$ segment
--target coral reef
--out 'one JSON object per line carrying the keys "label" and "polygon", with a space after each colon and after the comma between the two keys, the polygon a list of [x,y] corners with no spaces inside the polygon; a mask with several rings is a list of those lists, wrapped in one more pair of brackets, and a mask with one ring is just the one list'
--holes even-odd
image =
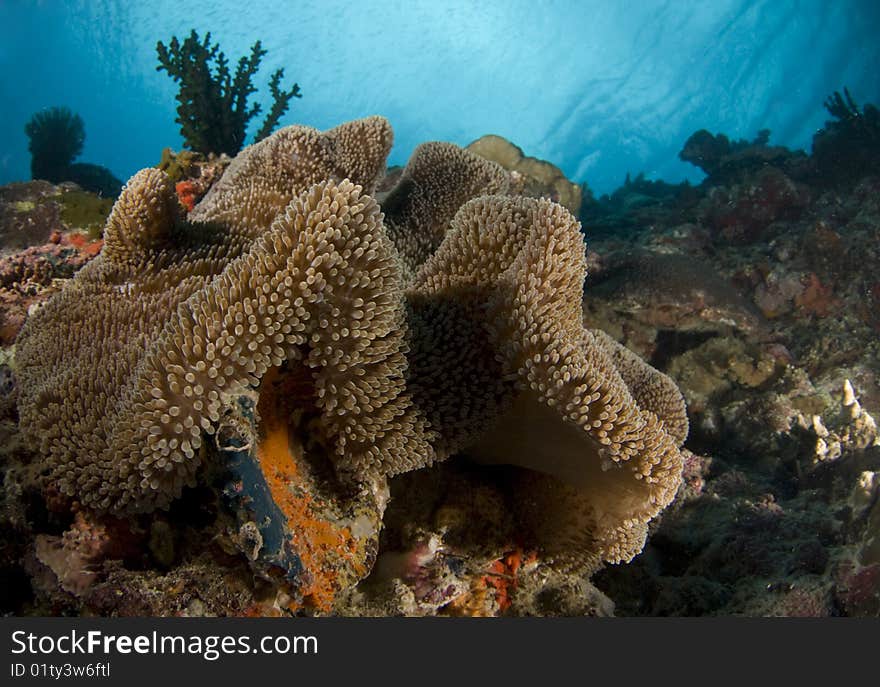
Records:
{"label": "coral reef", "polygon": [[713,187],[701,205],[699,216],[701,222],[720,240],[735,242],[749,242],[772,239],[776,221],[796,220],[810,200],[804,186],[793,181],[777,168],[771,166],[762,168],[744,183]]}
{"label": "coral reef", "polygon": [[0,193],[0,245],[4,252],[44,243],[48,240],[60,220],[61,209],[55,201],[60,195],[59,187],[45,181],[33,181],[5,186]]}
{"label": "coral reef", "polygon": [[55,233],[76,230],[87,234],[93,238],[98,238],[110,212],[113,201],[79,189],[75,184],[67,183],[56,186],[44,181],[10,184],[0,190],[0,250],[4,253],[13,250],[47,243]]}
{"label": "coral reef", "polygon": [[[10,254],[4,258],[12,341],[31,302],[42,302],[14,346],[0,350],[0,461],[5,479],[0,512],[0,598],[5,612],[38,614],[285,615],[666,615],[877,616],[880,612],[880,444],[875,420],[880,403],[878,179],[865,169],[842,184],[812,156],[770,149],[765,136],[751,142],[701,141],[724,149],[703,184],[674,186],[638,177],[582,209],[585,227],[517,172],[448,144],[423,144],[404,168],[384,169],[392,131],[376,117],[322,133],[302,127],[282,129],[232,160],[167,155],[175,180],[149,169],[134,178],[108,220],[102,254],[68,278],[101,244],[63,224],[59,189],[43,183],[2,189]],[[90,456],[87,405],[105,394],[117,414],[111,431],[97,430],[124,450]],[[76,340],[57,318],[62,306],[90,332]],[[841,117],[865,115],[845,95],[828,103]],[[847,153],[847,137],[827,138],[834,151]],[[60,390],[44,411],[40,393]],[[149,450],[134,456],[126,439]]]}
{"label": "coral reef", "polygon": [[8,345],[14,342],[27,316],[28,311],[57,291],[57,280],[69,278],[101,250],[102,241],[94,236],[94,228],[103,224],[109,211],[108,200],[65,186],[57,187],[41,180],[0,188],[0,240],[2,244],[0,263],[0,345]]}
{"label": "coral reef", "polygon": [[606,251],[602,267],[593,271],[588,279],[584,302],[584,318],[589,325],[607,331],[656,365],[675,346],[687,346],[720,333],[743,332],[758,334],[767,328],[757,308],[715,270],[709,261],[697,257],[638,249],[633,251]]}
{"label": "coral reef", "polygon": [[546,565],[536,550],[525,550],[521,544],[522,523],[515,517],[522,494],[512,488],[517,483],[512,468],[495,467],[490,470],[465,461],[448,461],[431,469],[406,473],[391,481],[391,498],[384,520],[379,556],[371,576],[341,599],[341,611],[353,615],[402,615],[415,616],[576,615],[607,616],[613,614],[613,602],[587,582],[582,573]]}
{"label": "coral reef", "polygon": [[[682,491],[653,527],[643,554],[627,567],[605,567],[592,582],[616,603],[617,615],[784,615],[789,616],[876,615],[880,609],[874,533],[875,474],[880,464],[871,409],[880,402],[873,270],[880,213],[873,191],[878,186],[869,169],[830,170],[820,165],[817,156],[770,154],[756,142],[716,157],[709,177],[700,186],[642,202],[603,207],[601,239],[590,246],[596,251],[594,288],[585,290],[585,318],[629,345],[674,379],[686,398],[690,428]],[[848,154],[846,137],[828,141],[834,154]],[[734,164],[726,155],[753,156],[755,164]],[[691,153],[698,138],[708,147],[719,141],[700,135],[688,143]]]}
{"label": "coral reef", "polygon": [[[234,75],[230,72],[227,58],[216,43],[212,45],[209,31],[201,41],[195,29],[182,43],[174,35],[167,45],[159,41],[156,47],[159,63],[156,71],[166,71],[179,86],[177,100],[179,104],[177,110],[181,136],[189,149],[203,153],[236,155],[244,144],[248,124],[262,109],[260,103],[248,104],[249,96],[257,90],[252,81],[266,52],[259,40],[252,46],[250,56],[239,58]],[[254,139],[256,143],[266,137],[275,129],[293,97],[302,97],[297,83],[286,91],[280,86],[284,71],[281,67],[272,74],[269,85],[273,103]]]}
{"label": "coral reef", "polygon": [[[763,129],[753,141],[740,140],[732,141],[723,134],[714,135],[705,130],[696,131],[686,142],[678,157],[684,161],[692,163],[708,175],[704,184],[714,187],[734,187],[738,184],[753,183],[762,170],[786,179],[788,184],[809,184],[822,189],[848,187],[866,177],[880,173],[880,110],[870,103],[860,108],[846,88],[843,94],[835,92],[826,99],[824,106],[832,118],[813,137],[811,155],[779,146],[768,146],[770,131]],[[719,206],[729,201],[723,199]]]}
{"label": "coral reef", "polygon": [[75,183],[87,190],[111,199],[117,196],[122,186],[121,182],[105,167],[88,163],[74,163],[75,158],[81,153],[85,139],[84,123],[80,116],[63,107],[54,107],[48,110],[35,113],[25,126],[25,132],[29,139],[29,150],[32,156],[31,168],[32,178],[57,183],[67,181]]}
{"label": "coral reef", "polygon": [[713,135],[705,130],[696,131],[685,143],[678,157],[683,161],[692,163],[706,173],[710,184],[726,184],[747,178],[768,165],[775,167],[797,178],[809,172],[810,167],[806,155],[801,151],[793,152],[782,146],[768,146],[770,131],[765,129],[759,132],[753,141],[742,140],[731,141],[723,134]]}
{"label": "coral reef", "polygon": [[[448,144],[427,144],[418,149],[381,208],[369,195],[379,180],[392,139],[389,125],[377,116],[323,132],[292,126],[243,151],[187,216],[169,179],[161,170],[146,169],[130,180],[106,224],[102,254],[29,319],[16,342],[19,424],[45,469],[45,488],[91,513],[135,514],[170,507],[186,487],[221,483],[232,541],[259,574],[277,585],[275,605],[290,612],[327,612],[372,568],[388,494],[387,479],[462,453],[482,463],[510,465],[509,489],[518,494],[517,521],[545,565],[585,573],[603,562],[630,560],[643,547],[649,521],[670,502],[679,485],[687,423],[683,399],[671,381],[605,335],[582,325],[581,298],[587,263],[580,226],[567,210],[550,201],[522,197],[515,178],[495,164]],[[65,545],[43,541],[38,560],[65,581],[71,573],[57,566]],[[491,586],[499,613],[511,607],[508,590],[488,581],[467,592],[484,600]],[[514,565],[500,554],[485,562],[487,578]],[[561,442],[544,442],[548,432],[558,434]],[[87,359],[95,374],[79,374]]]}

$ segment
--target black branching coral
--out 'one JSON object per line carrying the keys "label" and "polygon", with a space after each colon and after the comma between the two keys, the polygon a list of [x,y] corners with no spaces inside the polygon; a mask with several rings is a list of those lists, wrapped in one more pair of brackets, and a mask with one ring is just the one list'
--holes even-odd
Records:
{"label": "black branching coral", "polygon": [[857,126],[861,126],[872,117],[876,117],[876,108],[870,104],[865,107],[865,113],[862,112],[845,86],[843,97],[837,90],[824,101],[824,105],[830,115],[843,124],[848,124]]}
{"label": "black branching coral", "polygon": [[[252,82],[266,53],[259,40],[252,46],[250,56],[239,58],[234,75],[230,70],[228,60],[217,43],[212,45],[209,31],[202,41],[194,29],[182,43],[174,36],[167,46],[159,40],[156,47],[159,63],[157,71],[164,70],[179,84],[177,118],[186,147],[197,152],[236,155],[244,145],[248,123],[263,110],[259,103],[248,104],[249,96],[257,91]],[[282,90],[283,68],[273,72],[269,85],[273,103],[254,140],[260,141],[272,132],[288,108],[292,97],[302,97],[298,84],[294,83],[290,90]]]}
{"label": "black branching coral", "polygon": [[813,156],[822,181],[831,184],[848,184],[865,176],[878,173],[880,169],[880,109],[868,103],[861,110],[847,88],[843,93],[835,92],[825,100],[824,105],[833,119],[826,122],[824,127],[815,134],[813,140]]}

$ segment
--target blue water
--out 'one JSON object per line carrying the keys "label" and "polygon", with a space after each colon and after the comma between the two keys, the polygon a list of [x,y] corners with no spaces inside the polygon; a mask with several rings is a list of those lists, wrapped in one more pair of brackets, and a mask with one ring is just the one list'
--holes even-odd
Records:
{"label": "blue water", "polygon": [[0,183],[29,178],[30,160],[23,128],[30,115],[45,106],[66,105],[84,117],[87,139],[80,160],[107,166],[123,180],[142,167],[157,164],[163,146],[182,147],[175,118],[175,85],[165,73],[156,71],[155,43],[196,30],[209,31],[232,60],[246,53],[257,38],[267,50],[255,97],[268,106],[266,83],[273,69],[284,66],[288,83],[297,80],[303,93],[282,121],[326,128],[346,120],[376,112],[390,118],[397,135],[390,163],[404,163],[415,145],[431,139],[465,144],[486,133],[502,134],[533,155],[553,161],[570,177],[604,193],[618,186],[628,171],[671,181],[700,179],[700,172],[675,157],[687,137],[699,127],[750,139],[761,127],[772,129],[771,143],[808,148],[813,134],[826,118],[821,103],[828,94],[846,85],[860,103],[880,101],[880,3],[875,0],[717,0],[705,1],[615,0],[484,0],[477,2],[438,0],[215,1],[207,3],[161,0],[0,0]]}

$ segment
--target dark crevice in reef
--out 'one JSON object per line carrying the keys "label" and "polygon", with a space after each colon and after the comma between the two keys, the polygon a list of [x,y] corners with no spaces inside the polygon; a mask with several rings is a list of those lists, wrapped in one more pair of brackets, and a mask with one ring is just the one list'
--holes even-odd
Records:
{"label": "dark crevice in reef", "polygon": [[679,331],[667,329],[660,329],[657,333],[655,350],[650,359],[650,364],[660,370],[666,370],[670,360],[682,354],[719,335],[717,331]]}

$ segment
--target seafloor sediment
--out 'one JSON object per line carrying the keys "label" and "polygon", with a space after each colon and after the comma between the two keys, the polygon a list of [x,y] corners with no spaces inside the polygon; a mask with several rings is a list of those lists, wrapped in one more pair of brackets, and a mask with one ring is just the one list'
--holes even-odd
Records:
{"label": "seafloor sediment", "polygon": [[[302,394],[303,379],[295,378],[240,404],[243,430],[225,444],[233,473],[208,468],[166,508],[141,514],[99,512],[58,487],[18,425],[15,341],[24,321],[102,249],[100,234],[110,204],[70,186],[33,182],[0,188],[0,301],[3,506],[0,515],[0,592],[3,612],[20,615],[258,615],[331,613],[343,615],[690,615],[873,616],[880,614],[880,441],[871,412],[880,407],[880,280],[880,174],[868,165],[853,169],[757,142],[713,158],[719,141],[703,136],[690,140],[682,155],[699,162],[710,176],[699,186],[674,186],[639,178],[599,201],[584,193],[580,216],[587,247],[588,274],[583,295],[584,327],[603,331],[674,380],[685,398],[690,429],[683,451],[683,479],[672,504],[651,522],[644,550],[629,563],[598,565],[596,559],[567,561],[524,525],[533,495],[518,468],[477,464],[463,455],[389,478],[387,491],[354,494],[340,506],[341,487],[325,465],[303,462],[296,470],[260,463],[257,477],[247,450],[248,426],[267,440],[309,444],[309,416],[293,431],[274,424],[269,399]],[[223,160],[176,181],[183,212],[191,210],[226,168]],[[522,183],[521,192],[559,199],[559,175]],[[390,170],[375,192],[384,211],[389,190],[400,187],[401,170]],[[284,533],[242,517],[242,511],[290,520]],[[296,559],[285,558],[284,536],[300,543]],[[95,372],[82,358],[76,372],[84,378]]]}

